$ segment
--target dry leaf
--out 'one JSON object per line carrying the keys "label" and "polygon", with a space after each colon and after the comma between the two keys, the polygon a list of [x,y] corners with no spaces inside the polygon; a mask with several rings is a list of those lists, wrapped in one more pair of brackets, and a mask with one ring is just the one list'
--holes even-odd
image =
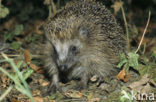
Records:
{"label": "dry leaf", "polygon": [[12,97],[11,102],[21,102],[15,98],[13,98]]}
{"label": "dry leaf", "polygon": [[117,1],[111,6],[114,10],[114,14],[116,15],[118,11],[119,11],[123,4],[123,2],[121,1]]}
{"label": "dry leaf", "polygon": [[127,75],[125,69],[122,70],[122,72],[121,70],[117,76],[117,79],[120,80],[125,81],[123,82],[127,82],[129,80],[130,76],[131,75]]}
{"label": "dry leaf", "polygon": [[117,76],[117,79],[120,80],[124,80],[126,73],[125,69],[122,70],[122,72],[121,70]]}
{"label": "dry leaf", "polygon": [[148,93],[152,92],[152,88],[150,84],[148,82],[143,88],[141,91],[141,93]]}
{"label": "dry leaf", "polygon": [[128,86],[129,88],[134,89],[134,88],[142,86],[144,84],[146,84],[150,81],[149,76],[148,74],[145,74],[142,78],[141,80],[134,82]]}
{"label": "dry leaf", "polygon": [[39,90],[34,90],[32,93],[33,96],[40,95],[41,95],[41,91]]}
{"label": "dry leaf", "polygon": [[81,93],[78,91],[72,90],[70,90],[66,92],[65,95],[66,96],[72,98],[81,98],[83,96],[82,93]]}
{"label": "dry leaf", "polygon": [[104,83],[103,82],[100,86],[101,90],[102,88],[103,90],[108,88],[108,84]]}
{"label": "dry leaf", "polygon": [[129,82],[128,81],[130,77],[130,74],[127,74],[124,79],[123,81],[125,82]]}
{"label": "dry leaf", "polygon": [[92,98],[92,99],[87,102],[99,102],[100,100],[100,98]]}
{"label": "dry leaf", "polygon": [[38,71],[39,69],[39,67],[34,64],[30,63],[29,67],[30,65],[30,69],[31,67],[34,71]]}
{"label": "dry leaf", "polygon": [[41,68],[39,68],[36,72],[40,74],[43,74],[44,72],[45,71]]}
{"label": "dry leaf", "polygon": [[[44,99],[40,97],[33,97],[34,101],[35,102],[44,102]],[[31,102],[30,98],[28,102]]]}
{"label": "dry leaf", "polygon": [[0,81],[1,81],[1,85],[3,88],[7,88],[7,87],[11,82],[9,77],[5,74],[1,74]]}
{"label": "dry leaf", "polygon": [[138,91],[142,93],[148,93],[152,92],[152,87],[150,83],[153,81],[151,79],[151,82],[148,74],[145,74],[142,78],[142,79],[136,82],[134,82],[128,86],[130,88],[134,91],[138,92]]}
{"label": "dry leaf", "polygon": [[27,64],[30,64],[31,62],[30,54],[28,50],[25,50],[24,52],[25,60]]}
{"label": "dry leaf", "polygon": [[97,76],[95,74],[90,80],[93,82],[97,81]]}
{"label": "dry leaf", "polygon": [[42,79],[40,79],[39,82],[41,85],[42,86],[46,86],[50,83],[49,82]]}

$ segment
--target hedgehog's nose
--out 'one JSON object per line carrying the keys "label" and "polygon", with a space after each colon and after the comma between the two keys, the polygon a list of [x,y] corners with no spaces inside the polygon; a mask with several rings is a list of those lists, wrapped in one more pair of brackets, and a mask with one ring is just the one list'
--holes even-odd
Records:
{"label": "hedgehog's nose", "polygon": [[67,65],[63,64],[61,65],[60,66],[61,70],[63,70],[67,69]]}

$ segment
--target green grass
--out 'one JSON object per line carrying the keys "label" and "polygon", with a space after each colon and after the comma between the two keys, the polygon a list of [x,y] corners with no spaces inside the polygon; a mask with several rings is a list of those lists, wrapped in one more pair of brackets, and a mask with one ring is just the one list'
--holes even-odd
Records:
{"label": "green grass", "polygon": [[[3,52],[2,55],[4,58],[3,60],[0,60],[1,64],[3,62],[7,62],[11,64],[12,67],[15,72],[15,74],[7,72],[4,68],[0,67],[0,71],[1,71],[9,77],[15,84],[16,85],[11,85],[8,89],[0,98],[1,100],[6,97],[3,97],[7,95],[8,94],[5,94],[10,92],[12,88],[13,87],[14,87],[23,94],[24,94],[30,98],[32,102],[34,102],[30,89],[29,90],[28,85],[26,81],[25,81],[33,72],[33,70],[29,68],[28,69],[23,71],[24,72],[19,71],[19,68],[22,66],[23,62],[24,61],[19,61],[17,64],[17,66],[14,62],[13,59],[8,58]],[[10,91],[8,91],[9,89]]]}

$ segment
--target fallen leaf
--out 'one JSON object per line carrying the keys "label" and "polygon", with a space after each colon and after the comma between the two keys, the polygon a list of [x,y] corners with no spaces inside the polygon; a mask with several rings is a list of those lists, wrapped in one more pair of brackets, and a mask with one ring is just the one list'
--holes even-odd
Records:
{"label": "fallen leaf", "polygon": [[124,69],[122,70],[121,70],[117,76],[118,81],[119,80],[123,80],[121,81],[127,82],[129,80],[130,76],[128,73],[127,75],[125,69]]}
{"label": "fallen leaf", "polygon": [[13,98],[12,97],[11,102],[21,102],[15,98]]}
{"label": "fallen leaf", "polygon": [[50,100],[50,102],[57,102],[54,100]]}
{"label": "fallen leaf", "polygon": [[100,86],[101,90],[102,88],[103,90],[108,88],[108,84],[104,83],[103,82]]}
{"label": "fallen leaf", "polygon": [[39,68],[36,72],[40,74],[43,74],[44,72],[45,71],[41,68]]}
{"label": "fallen leaf", "polygon": [[30,65],[30,69],[31,68],[35,71],[39,70],[39,67],[34,64],[30,63],[29,67]]}
{"label": "fallen leaf", "polygon": [[5,74],[1,74],[1,79],[0,77],[1,85],[3,88],[7,88],[7,87],[11,82],[10,78]]}
{"label": "fallen leaf", "polygon": [[123,81],[125,82],[129,82],[128,81],[130,77],[130,74],[127,74],[124,79]]}
{"label": "fallen leaf", "polygon": [[152,92],[152,88],[150,84],[148,82],[143,88],[141,91],[141,93],[148,93]]}
{"label": "fallen leaf", "polygon": [[92,99],[87,102],[99,102],[100,100],[100,98],[92,98]]}
{"label": "fallen leaf", "polygon": [[118,81],[119,80],[123,80],[126,74],[126,72],[124,68],[122,71],[121,70],[117,76]]}
{"label": "fallen leaf", "polygon": [[25,60],[27,64],[30,64],[31,62],[30,54],[28,50],[25,50],[24,52]]}
{"label": "fallen leaf", "polygon": [[[34,101],[35,102],[44,102],[44,99],[40,97],[33,97]],[[28,102],[31,102],[30,98]]]}
{"label": "fallen leaf", "polygon": [[129,88],[133,89],[137,87],[139,87],[143,85],[148,83],[150,80],[149,75],[147,74],[145,74],[142,78],[141,80],[134,82],[128,86]]}
{"label": "fallen leaf", "polygon": [[65,92],[65,96],[72,98],[81,98],[83,96],[82,93],[81,93],[78,91],[72,90],[68,90],[70,91]]}
{"label": "fallen leaf", "polygon": [[33,96],[40,95],[41,95],[41,91],[39,90],[34,90],[32,93]]}
{"label": "fallen leaf", "polygon": [[49,82],[42,79],[40,79],[39,82],[41,85],[42,86],[46,86],[50,83]]}
{"label": "fallen leaf", "polygon": [[95,74],[90,80],[93,82],[97,81],[97,76]]}

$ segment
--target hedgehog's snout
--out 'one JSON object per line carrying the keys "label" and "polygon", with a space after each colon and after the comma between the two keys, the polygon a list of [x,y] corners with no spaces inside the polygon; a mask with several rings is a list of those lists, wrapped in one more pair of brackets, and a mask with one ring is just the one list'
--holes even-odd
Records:
{"label": "hedgehog's snout", "polygon": [[59,66],[62,71],[66,70],[68,66],[65,64],[63,64]]}

